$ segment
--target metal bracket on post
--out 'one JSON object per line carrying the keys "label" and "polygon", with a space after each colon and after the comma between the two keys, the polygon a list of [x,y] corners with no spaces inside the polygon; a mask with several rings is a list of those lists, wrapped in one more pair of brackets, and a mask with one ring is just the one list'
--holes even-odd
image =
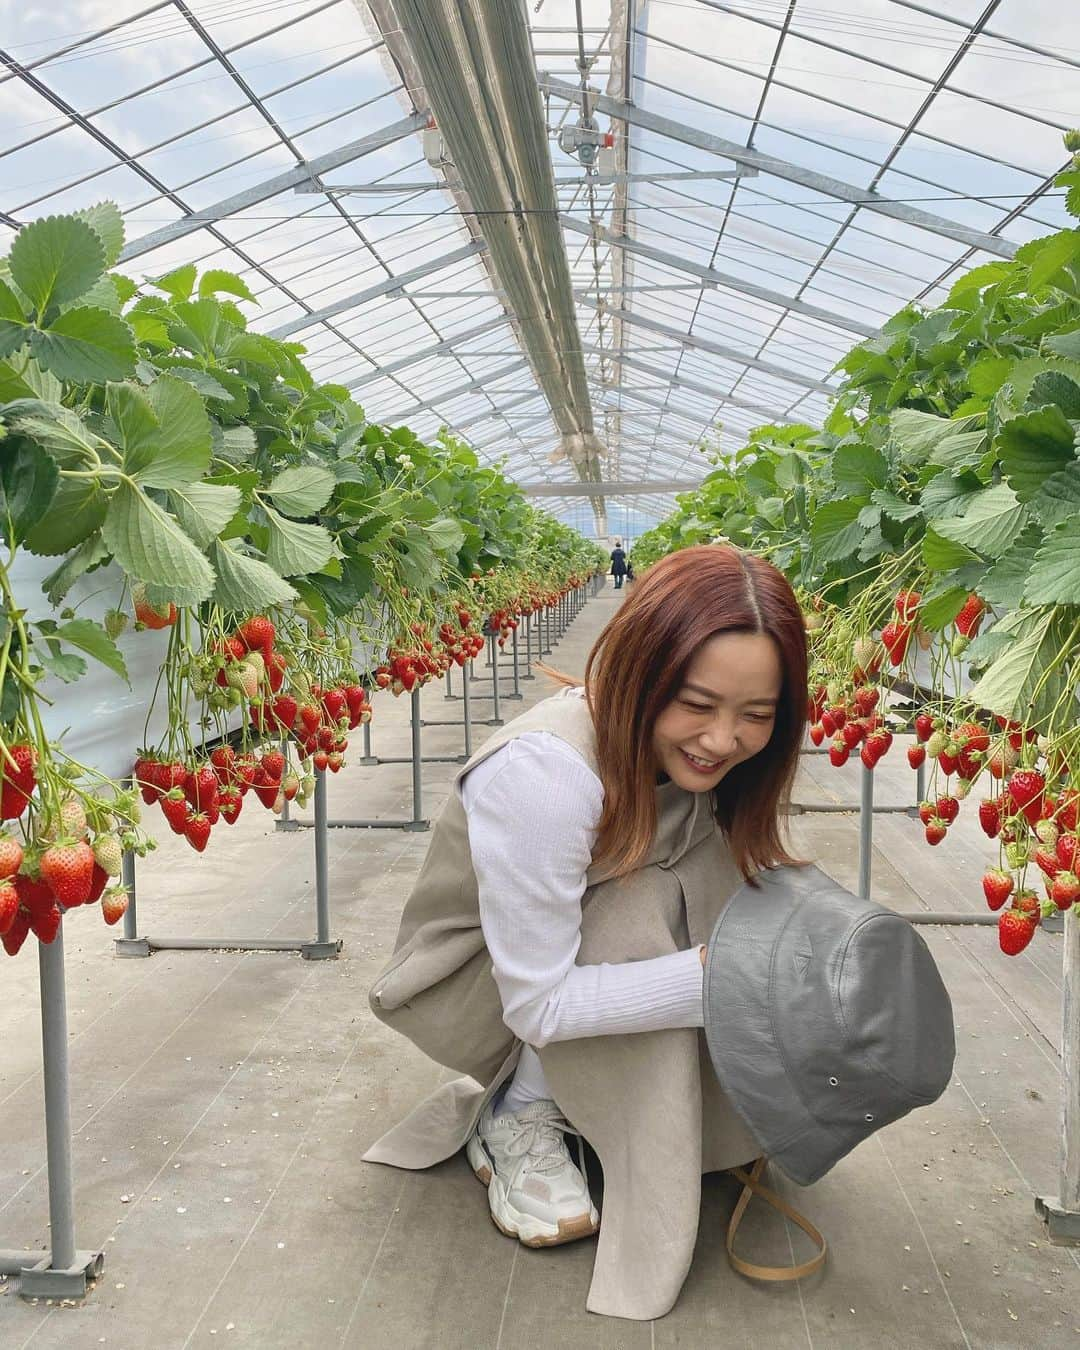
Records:
{"label": "metal bracket on post", "polygon": [[[177,938],[138,937],[135,901],[136,888],[134,854],[124,854],[122,880],[128,891],[129,903],[124,916],[124,935],[113,942],[117,957],[149,957],[154,951],[165,950],[298,952],[309,959],[324,959],[340,952],[343,941],[329,939],[329,890],[326,852],[325,789],[325,772],[316,771],[315,810],[316,936],[315,941],[300,939]],[[292,831],[311,827],[311,822],[292,820],[289,827]]]}
{"label": "metal bracket on post", "polygon": [[0,1251],[0,1273],[19,1276],[19,1295],[24,1298],[78,1299],[86,1296],[88,1279],[97,1279],[104,1270],[104,1252],[75,1250],[68,1051],[63,920],[52,943],[38,943],[51,1253]]}
{"label": "metal bracket on post", "polygon": [[1080,922],[1074,910],[1065,911],[1063,954],[1061,1120],[1062,1135],[1059,1192],[1056,1197],[1035,1197],[1035,1210],[1046,1226],[1050,1242],[1055,1245],[1080,1246],[1080,1101],[1077,1096],[1080,1079]]}
{"label": "metal bracket on post", "polygon": [[[385,820],[326,820],[326,828],[343,829],[401,829],[408,832],[422,832],[430,829],[430,821],[423,817],[422,788],[422,766],[425,761],[421,751],[421,726],[420,688],[416,686],[411,693],[411,727],[412,753],[409,758],[378,759],[376,763],[412,763],[412,777],[413,814],[411,819]],[[431,757],[441,762],[461,762],[461,756],[453,757]]]}

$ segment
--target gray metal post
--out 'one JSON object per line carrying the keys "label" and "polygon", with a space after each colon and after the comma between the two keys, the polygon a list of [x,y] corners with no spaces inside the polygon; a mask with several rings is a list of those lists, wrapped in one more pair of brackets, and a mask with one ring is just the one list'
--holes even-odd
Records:
{"label": "gray metal post", "polygon": [[121,883],[126,888],[128,899],[128,905],[122,920],[124,938],[129,939],[136,939],[138,930],[136,899],[135,856],[133,852],[129,850],[123,854],[122,861]]}
{"label": "gray metal post", "polygon": [[1065,912],[1063,953],[1061,1119],[1061,1151],[1059,1193],[1056,1197],[1035,1197],[1035,1212],[1046,1222],[1050,1243],[1074,1246],[1080,1244],[1080,1094],[1077,1089],[1080,1072],[1080,920],[1072,908]]}
{"label": "gray metal post", "polygon": [[467,760],[472,754],[471,702],[469,684],[469,671],[462,666],[463,688],[463,713],[464,735],[464,751]]}
{"label": "gray metal post", "polygon": [[451,672],[449,667],[446,672],[446,697],[451,697],[452,695]]}
{"label": "gray metal post", "polygon": [[493,703],[491,725],[502,725],[500,710],[500,698],[497,649],[497,639],[493,636],[488,639],[489,649],[489,661],[492,671],[493,694],[492,699]]}
{"label": "gray metal post", "polygon": [[421,711],[420,690],[418,686],[411,692],[411,731],[412,751],[413,827],[427,829],[428,823],[423,819],[422,782],[423,763],[421,745]]}
{"label": "gray metal post", "polygon": [[860,832],[859,847],[859,871],[858,894],[861,898],[870,899],[873,828],[873,771],[861,765],[861,795],[859,819]]}
{"label": "gray metal post", "polygon": [[317,771],[315,777],[314,800],[314,834],[316,901],[316,936],[320,943],[329,942],[329,889],[328,880],[327,807],[326,770]]}
{"label": "gray metal post", "polygon": [[920,804],[925,798],[925,775],[926,771],[925,760],[916,768],[916,805]]}
{"label": "gray metal post", "polygon": [[517,626],[512,630],[512,662],[513,684],[513,698],[521,698],[519,668],[518,635]]}
{"label": "gray metal post", "polygon": [[69,1091],[68,1039],[63,940],[63,922],[51,944],[39,943],[39,960],[49,1193],[51,1266],[64,1271],[75,1264],[75,1251]]}
{"label": "gray metal post", "polygon": [[526,660],[526,670],[523,678],[528,679],[534,679],[535,677],[531,671],[531,663],[532,659],[531,648],[531,638],[533,623],[533,616],[531,612],[525,616],[526,620],[525,646]]}

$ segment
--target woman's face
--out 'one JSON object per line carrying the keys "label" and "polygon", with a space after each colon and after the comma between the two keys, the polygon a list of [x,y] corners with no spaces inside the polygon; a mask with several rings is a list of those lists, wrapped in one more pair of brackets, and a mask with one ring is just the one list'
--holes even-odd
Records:
{"label": "woman's face", "polygon": [[656,769],[690,792],[705,792],[714,788],[735,765],[754,756],[767,745],[772,733],[782,685],[782,673],[778,650],[770,637],[755,633],[730,633],[715,636],[704,643],[690,663],[682,686],[654,723],[653,744]]}

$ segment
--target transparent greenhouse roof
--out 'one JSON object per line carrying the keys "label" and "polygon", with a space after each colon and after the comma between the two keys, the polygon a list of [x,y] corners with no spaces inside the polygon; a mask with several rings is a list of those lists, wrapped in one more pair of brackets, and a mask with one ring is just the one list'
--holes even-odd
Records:
{"label": "transparent greenhouse roof", "polygon": [[[818,421],[826,411],[835,360],[909,300],[939,301],[959,273],[1069,222],[1052,180],[1067,162],[1060,135],[1079,120],[1080,7],[1055,0],[954,0],[948,9],[902,0],[528,0],[524,0],[544,99],[561,224],[604,481],[660,484],[703,477],[702,443],[735,450],[746,430],[767,420]],[[1,0],[4,70],[0,82],[0,250],[23,221],[113,198],[127,215],[128,275],[157,276],[186,261],[240,272],[260,301],[252,326],[303,342],[315,377],[348,384],[373,422],[406,422],[424,438],[447,426],[524,484],[575,482],[574,464],[550,458],[560,434],[484,245],[484,218],[464,214],[423,137],[426,91],[402,85],[401,43],[387,0],[198,0],[73,0],[50,8]],[[557,144],[560,126],[577,124],[582,81],[587,78],[599,128],[622,137],[620,171],[598,178]],[[671,509],[672,494],[609,497],[613,525],[632,535]],[[563,496],[542,503],[567,520],[591,531],[589,500]],[[469,0],[476,15],[501,7]]]}

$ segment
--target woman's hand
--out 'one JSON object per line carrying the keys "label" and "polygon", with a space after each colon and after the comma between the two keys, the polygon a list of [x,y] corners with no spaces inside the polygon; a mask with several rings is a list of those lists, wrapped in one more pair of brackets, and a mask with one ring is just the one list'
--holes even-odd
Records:
{"label": "woman's hand", "polygon": [[699,948],[700,953],[700,957],[702,966],[704,967],[706,963],[706,957],[707,949],[704,945]]}

